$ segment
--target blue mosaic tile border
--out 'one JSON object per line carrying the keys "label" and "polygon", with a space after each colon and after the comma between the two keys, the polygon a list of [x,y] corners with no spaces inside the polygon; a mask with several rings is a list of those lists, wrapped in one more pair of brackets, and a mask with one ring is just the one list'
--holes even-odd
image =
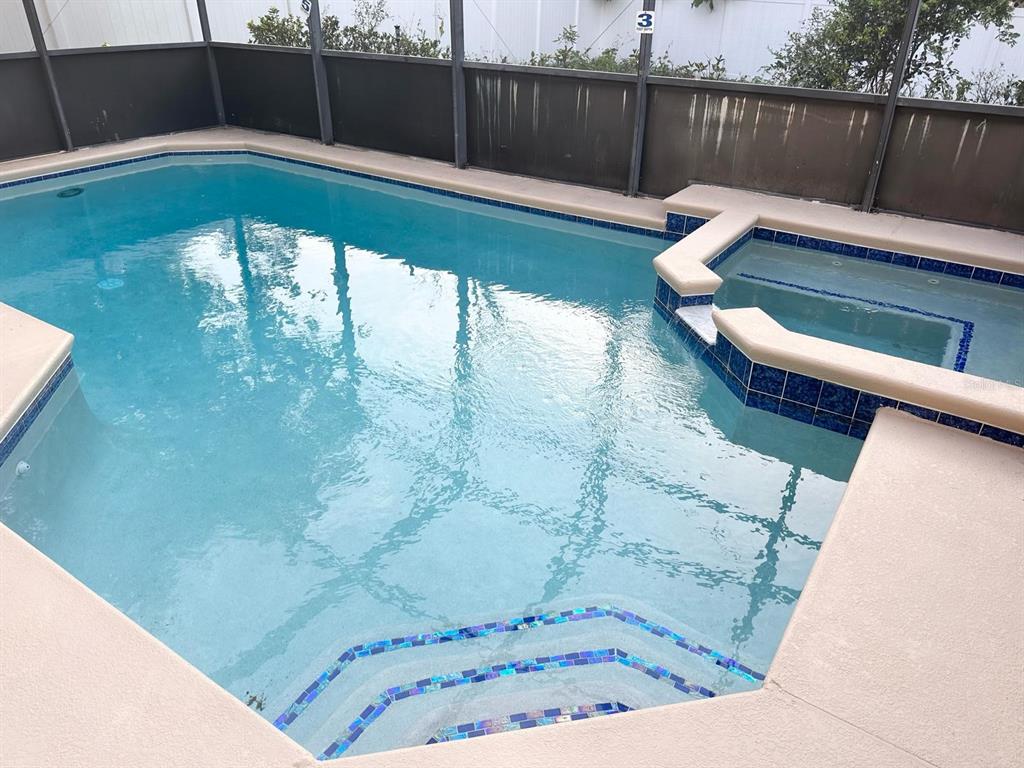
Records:
{"label": "blue mosaic tile border", "polygon": [[954,364],[953,370],[960,372],[964,371],[974,331],[974,322],[902,305],[845,294],[741,272],[736,276],[765,283],[797,289],[806,292],[826,296],[858,301],[863,303],[890,309],[895,309],[906,313],[919,315],[957,323],[961,325],[961,334],[958,344],[958,349]]}
{"label": "blue mosaic tile border", "polygon": [[878,409],[884,407],[895,408],[920,418],[1018,447],[1024,447],[1024,435],[950,414],[786,370],[753,362],[719,330],[714,344],[709,345],[691,328],[673,314],[667,317],[687,348],[709,366],[743,404],[859,439],[864,439]]}
{"label": "blue mosaic tile border", "polygon": [[785,245],[801,247],[851,258],[874,261],[991,284],[1024,290],[1024,275],[972,266],[944,260],[904,253],[899,251],[875,248],[756,226],[753,231],[753,239]]}
{"label": "blue mosaic tile border", "polygon": [[348,648],[304,689],[290,706],[274,720],[274,725],[283,731],[356,659],[402,649],[485,637],[497,633],[523,631],[539,627],[604,618],[613,618],[653,635],[667,639],[682,649],[705,658],[718,666],[751,682],[765,680],[763,674],[720,652],[695,642],[668,628],[650,621],[631,611],[609,605],[572,609],[558,612],[524,616],[453,629],[405,636],[365,643]]}
{"label": "blue mosaic tile border", "polygon": [[697,216],[669,212],[666,216],[666,231],[682,236],[690,234],[698,229],[710,220],[709,219]]}
{"label": "blue mosaic tile border", "polygon": [[49,401],[56,390],[73,368],[73,361],[69,355],[60,365],[7,434],[0,441],[0,467],[9,458],[17,444],[30,428]]}
{"label": "blue mosaic tile border", "polygon": [[656,680],[673,686],[676,690],[692,696],[710,698],[717,695],[714,691],[691,683],[667,669],[618,648],[602,648],[519,660],[421,679],[415,682],[388,688],[366,706],[359,715],[346,729],[345,733],[334,740],[317,758],[323,760],[339,757],[393,704],[410,697],[422,695],[461,685],[478,684],[505,677],[582,666],[613,663],[641,672]]}
{"label": "blue mosaic tile border", "polygon": [[585,719],[631,711],[631,707],[620,702],[603,702],[572,707],[552,708],[517,713],[497,718],[491,718],[442,728],[425,743],[429,744],[460,740],[504,732]]}
{"label": "blue mosaic tile border", "polygon": [[681,239],[682,233],[666,230],[647,228],[508,202],[482,196],[457,192],[437,187],[336,167],[329,165],[250,150],[183,150],[160,152],[61,171],[0,183],[0,189],[74,175],[167,157],[212,156],[230,156],[247,155],[393,185],[465,201],[473,202],[514,211],[528,213],[615,231],[675,241]]}
{"label": "blue mosaic tile border", "polygon": [[710,305],[713,300],[713,294],[703,294],[683,296],[679,294],[658,275],[655,292],[656,304],[671,315],[677,308],[682,307],[704,305]]}
{"label": "blue mosaic tile border", "polygon": [[753,238],[753,229],[747,231],[716,256],[705,264],[709,269],[714,270]]}

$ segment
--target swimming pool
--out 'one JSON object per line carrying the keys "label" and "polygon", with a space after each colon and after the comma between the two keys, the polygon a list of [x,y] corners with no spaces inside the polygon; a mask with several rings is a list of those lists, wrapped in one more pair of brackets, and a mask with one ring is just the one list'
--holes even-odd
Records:
{"label": "swimming pool", "polygon": [[1024,302],[1019,289],[862,258],[856,258],[752,239],[715,269],[724,280],[713,300],[721,308],[758,306],[789,330],[1015,384],[1024,385]]}
{"label": "swimming pool", "polygon": [[860,442],[740,405],[719,380],[691,356],[652,308],[650,259],[665,241],[252,158],[161,159],[6,191],[0,201],[0,237],[16,246],[0,264],[0,299],[76,334],[74,371],[65,380],[54,421],[3,491],[0,519],[315,754],[334,757],[683,701],[753,687],[768,665],[841,495]]}

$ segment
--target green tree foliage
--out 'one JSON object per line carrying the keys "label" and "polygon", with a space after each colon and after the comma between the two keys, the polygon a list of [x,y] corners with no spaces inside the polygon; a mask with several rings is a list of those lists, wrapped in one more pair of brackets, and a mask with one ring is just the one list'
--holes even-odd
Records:
{"label": "green tree foliage", "polygon": [[[880,93],[887,91],[892,80],[898,50],[905,22],[906,4],[901,0],[830,0],[828,9],[816,8],[801,30],[789,34],[787,42],[780,50],[773,50],[774,62],[764,69],[773,83],[804,87]],[[951,58],[973,26],[996,27],[998,40],[1014,46],[1018,36],[1013,29],[1012,15],[1016,0],[923,0],[909,56],[902,92],[931,98],[968,99],[976,84],[960,74]],[[1008,78],[1003,84],[986,84],[987,94],[1002,93],[1011,95],[1021,88]]]}
{"label": "green tree foliage", "polygon": [[279,9],[271,7],[265,15],[257,19],[246,22],[250,35],[250,43],[265,45],[270,45],[296,47],[310,47],[309,32],[306,22],[299,17],[293,15],[281,16]]}
{"label": "green tree foliage", "polygon": [[[356,0],[354,11],[354,24],[342,26],[337,16],[325,14],[321,21],[325,48],[329,49],[441,58],[450,57],[449,48],[443,47],[440,38],[444,27],[439,24],[438,37],[432,37],[420,27],[410,33],[395,24],[393,33],[382,32],[377,29],[390,17],[386,0]],[[247,23],[251,43],[269,45],[300,47],[309,47],[310,39],[307,21],[295,15],[282,15],[278,9],[272,7],[262,16]]]}
{"label": "green tree foliage", "polygon": [[998,67],[979,71],[973,73],[969,95],[972,100],[985,103],[1024,106],[1024,79],[1005,75],[1003,64]]}
{"label": "green tree foliage", "polygon": [[[559,46],[553,53],[531,53],[529,65],[625,73],[637,73],[639,50],[633,49],[628,55],[620,55],[618,47],[608,47],[592,55],[591,48],[578,50],[579,33],[574,24],[563,28],[559,35],[552,41]],[[727,78],[723,56],[678,64],[672,63],[666,52],[651,61],[651,74],[689,78],[722,79]]]}

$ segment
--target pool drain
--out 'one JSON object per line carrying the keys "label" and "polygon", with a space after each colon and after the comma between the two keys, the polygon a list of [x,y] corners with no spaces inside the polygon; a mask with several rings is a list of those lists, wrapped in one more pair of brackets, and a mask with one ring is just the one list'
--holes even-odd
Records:
{"label": "pool drain", "polygon": [[56,194],[60,198],[69,198],[77,196],[84,192],[84,188],[80,187],[74,187],[70,188],[67,188],[60,191]]}
{"label": "pool drain", "polygon": [[96,286],[102,290],[112,290],[120,288],[124,286],[124,280],[120,278],[108,278],[98,281]]}

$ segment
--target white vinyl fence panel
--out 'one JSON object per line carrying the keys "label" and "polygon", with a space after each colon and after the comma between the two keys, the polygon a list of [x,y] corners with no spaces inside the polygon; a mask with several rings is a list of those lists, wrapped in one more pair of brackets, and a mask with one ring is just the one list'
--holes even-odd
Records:
{"label": "white vinyl fence panel", "polygon": [[195,0],[36,0],[37,11],[47,46],[53,49],[66,49],[90,47],[161,43],[191,42],[202,39]]}
{"label": "white vinyl fence panel", "polygon": [[35,50],[21,0],[0,0],[0,53],[12,53]]}

